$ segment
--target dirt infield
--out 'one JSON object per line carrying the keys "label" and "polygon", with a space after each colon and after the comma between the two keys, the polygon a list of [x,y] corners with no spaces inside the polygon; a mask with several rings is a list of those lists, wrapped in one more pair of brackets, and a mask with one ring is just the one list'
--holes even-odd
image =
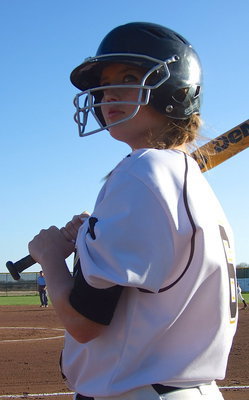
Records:
{"label": "dirt infield", "polygon": [[[0,306],[0,400],[5,399],[9,399],[11,394],[16,399],[21,399],[25,395],[31,394],[54,393],[54,395],[47,397],[51,400],[71,400],[70,390],[65,385],[60,374],[58,363],[61,350],[63,346],[63,329],[52,307],[44,308],[40,308],[36,306]],[[249,310],[240,310],[239,315],[239,322],[238,329],[230,356],[229,361],[226,379],[218,382],[218,386],[245,386],[249,385],[249,349],[248,332]],[[249,400],[249,389],[221,389],[225,400]],[[43,399],[48,398],[41,396],[34,396],[33,400]],[[57,393],[64,393],[64,395],[57,395]]]}

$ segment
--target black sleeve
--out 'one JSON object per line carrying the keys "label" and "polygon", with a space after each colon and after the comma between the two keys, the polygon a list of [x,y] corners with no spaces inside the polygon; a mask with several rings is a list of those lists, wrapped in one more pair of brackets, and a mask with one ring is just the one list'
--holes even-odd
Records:
{"label": "black sleeve", "polygon": [[89,285],[86,281],[82,273],[79,259],[74,269],[74,273],[75,279],[74,286],[71,292],[70,297],[70,304],[81,314],[87,318],[93,321],[104,325],[108,325],[110,324],[119,299],[122,292],[123,288],[122,286],[116,285],[110,288],[104,289],[97,289]]}

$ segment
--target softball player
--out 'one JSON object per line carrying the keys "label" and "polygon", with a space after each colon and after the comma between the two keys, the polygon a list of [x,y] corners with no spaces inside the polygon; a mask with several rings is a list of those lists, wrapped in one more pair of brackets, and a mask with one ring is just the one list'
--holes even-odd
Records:
{"label": "softball player", "polygon": [[[200,98],[202,90],[201,66],[198,56],[186,39],[171,30],[155,24],[142,22],[128,24],[115,28],[102,40],[95,57],[88,58],[71,73],[71,81],[81,92],[75,97],[76,119],[81,137],[107,129],[113,138],[128,143],[132,152],[117,165],[108,177],[98,196],[92,215],[84,214],[85,220],[76,215],[61,231],[54,226],[42,231],[29,244],[30,255],[44,268],[51,301],[66,329],[65,342],[61,360],[62,372],[69,387],[75,391],[75,399],[145,400],[181,400],[190,399],[217,400],[223,398],[215,382],[225,376],[227,361],[237,323],[237,301],[233,237],[229,224],[219,203],[188,150],[197,137],[200,121]],[[64,260],[74,251],[75,239],[77,252],[73,278]],[[90,114],[99,126],[86,131]]]}
{"label": "softball player", "polygon": [[248,306],[242,294],[242,290],[238,282],[237,283],[237,287],[238,301],[244,302],[243,303],[243,309],[246,309]]}
{"label": "softball player", "polygon": [[40,307],[48,307],[48,304],[47,291],[45,279],[43,271],[40,271],[39,275],[37,279],[37,283],[40,300],[41,304]]}

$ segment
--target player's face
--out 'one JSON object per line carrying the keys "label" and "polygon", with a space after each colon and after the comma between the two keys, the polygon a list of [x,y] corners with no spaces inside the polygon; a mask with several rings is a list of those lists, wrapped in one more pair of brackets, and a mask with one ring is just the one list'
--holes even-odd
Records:
{"label": "player's face", "polygon": [[[110,135],[118,140],[122,141],[128,144],[131,148],[136,149],[144,147],[148,147],[148,133],[156,135],[158,131],[165,125],[165,117],[149,105],[140,106],[138,113],[131,119],[109,128]],[[102,102],[111,103],[109,104],[102,104],[101,109],[106,124],[111,124],[130,116],[136,108],[136,105],[124,104],[115,104],[115,102],[125,101],[133,102],[137,102],[140,89],[127,87],[128,88],[112,88],[103,90],[103,95]],[[125,64],[112,64],[103,69],[100,81],[101,86],[118,85],[139,85],[141,82],[145,72],[140,68]]]}

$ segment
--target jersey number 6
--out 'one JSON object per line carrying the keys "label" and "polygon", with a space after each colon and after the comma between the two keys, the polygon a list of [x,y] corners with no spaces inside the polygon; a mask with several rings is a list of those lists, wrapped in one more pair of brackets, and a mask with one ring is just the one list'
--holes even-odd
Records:
{"label": "jersey number 6", "polygon": [[238,303],[236,287],[236,276],[235,269],[233,263],[233,257],[232,252],[229,245],[229,241],[225,230],[223,226],[219,225],[220,233],[223,244],[223,246],[227,263],[228,277],[229,281],[230,301],[230,323],[234,323],[237,311],[237,303]]}

